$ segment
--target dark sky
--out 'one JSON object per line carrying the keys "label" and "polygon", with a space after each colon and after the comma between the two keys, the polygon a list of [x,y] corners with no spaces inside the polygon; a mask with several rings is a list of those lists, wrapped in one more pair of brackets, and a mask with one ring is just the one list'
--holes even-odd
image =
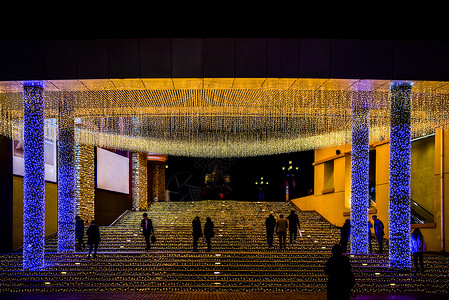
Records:
{"label": "dark sky", "polygon": [[218,159],[208,158],[195,158],[172,156],[167,159],[166,180],[167,189],[172,190],[183,190],[182,193],[188,193],[188,186],[195,186],[200,188],[204,188],[206,174],[212,173],[216,165],[220,166],[224,174],[229,174],[231,178],[231,183],[233,190],[232,198],[236,200],[258,201],[258,190],[255,182],[260,181],[260,177],[269,182],[266,195],[266,200],[275,201],[281,201],[285,200],[284,179],[286,172],[282,170],[282,166],[288,167],[289,161],[292,161],[292,165],[299,167],[296,173],[297,189],[298,196],[306,195],[308,187],[313,189],[313,167],[314,151],[305,151],[294,153],[257,157],[241,158],[222,158]]}
{"label": "dark sky", "polygon": [[196,5],[190,2],[173,4],[172,2],[151,2],[145,10],[145,5],[138,8],[132,5],[110,5],[86,8],[86,5],[73,5],[69,10],[52,6],[47,7],[42,1],[27,3],[24,10],[22,2],[5,2],[5,11],[20,12],[20,24],[11,25],[9,18],[3,18],[1,25],[5,29],[0,39],[60,39],[83,38],[141,38],[164,37],[264,37],[379,39],[448,40],[446,11],[433,5],[415,5],[411,3],[374,2],[369,5],[353,5],[343,2],[312,2],[302,3],[298,9],[287,3],[275,3],[271,5],[251,5],[245,6],[232,4],[220,5],[219,9],[200,4]]}

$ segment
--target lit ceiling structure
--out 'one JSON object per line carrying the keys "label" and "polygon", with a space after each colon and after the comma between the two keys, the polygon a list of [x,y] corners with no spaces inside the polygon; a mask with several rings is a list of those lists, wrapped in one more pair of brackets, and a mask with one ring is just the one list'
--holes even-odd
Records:
{"label": "lit ceiling structure", "polygon": [[[125,79],[44,80],[45,115],[48,120],[45,126],[46,138],[56,140],[58,132],[56,122],[63,97],[69,97],[74,109],[75,131],[77,142],[96,146],[169,155],[204,157],[235,157],[256,156],[300,151],[351,143],[351,104],[362,96],[370,101],[370,143],[389,139],[390,80],[324,79],[300,78],[138,78]],[[449,82],[433,81],[413,81],[411,126],[413,139],[433,133],[436,127],[446,124],[449,119]],[[22,90],[24,82],[18,81],[0,81],[0,134],[18,139],[22,139]]]}

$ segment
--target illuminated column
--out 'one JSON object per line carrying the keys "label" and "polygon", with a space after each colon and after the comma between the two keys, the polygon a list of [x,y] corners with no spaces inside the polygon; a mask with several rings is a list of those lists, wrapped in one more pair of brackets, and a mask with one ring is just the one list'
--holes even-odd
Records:
{"label": "illuminated column", "polygon": [[398,269],[405,269],[410,268],[411,263],[410,252],[410,200],[411,194],[410,185],[411,171],[410,173],[411,161],[411,138],[410,125],[411,103],[411,94],[412,88],[410,83],[394,83],[391,88],[391,106],[390,145],[389,178],[389,253],[390,267]]}
{"label": "illuminated column", "polygon": [[368,224],[369,194],[369,102],[364,93],[356,93],[352,101],[352,134],[351,157],[351,212],[350,216],[351,224],[351,253],[356,253],[363,254],[368,253]]}
{"label": "illuminated column", "polygon": [[24,139],[24,156],[23,211],[23,270],[36,270],[44,267],[45,226],[45,179],[44,156],[44,101],[43,94],[44,88],[42,82],[25,82],[23,90]]}
{"label": "illuminated column", "polygon": [[147,168],[147,153],[137,153],[133,152],[132,155],[132,210],[137,211],[143,211],[148,209],[148,202]]}
{"label": "illuminated column", "polygon": [[59,137],[58,142],[58,252],[73,252],[75,249],[75,216],[76,212],[75,193],[75,149],[74,126],[73,100],[68,94],[64,94],[60,100],[58,120]]}
{"label": "illuminated column", "polygon": [[76,185],[75,193],[76,205],[76,214],[80,216],[84,221],[89,223],[95,219],[95,147],[93,146],[76,143],[75,146]]}

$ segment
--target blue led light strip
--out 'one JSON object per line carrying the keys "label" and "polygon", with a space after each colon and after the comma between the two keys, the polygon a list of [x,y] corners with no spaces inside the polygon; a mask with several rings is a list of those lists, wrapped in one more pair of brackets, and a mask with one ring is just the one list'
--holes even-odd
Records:
{"label": "blue led light strip", "polygon": [[363,254],[368,253],[368,225],[369,191],[369,103],[367,93],[357,93],[353,99],[352,104],[352,133],[351,156],[351,212],[350,216],[351,224],[350,243],[351,249],[351,253],[356,253]]}
{"label": "blue led light strip", "polygon": [[75,165],[75,145],[74,128],[73,99],[67,94],[63,94],[62,99],[60,99],[60,103],[58,119],[59,136],[58,143],[58,252],[74,252],[75,248],[75,218],[76,210],[75,187],[76,172]]}
{"label": "blue led light strip", "polygon": [[23,212],[23,269],[28,270],[36,270],[44,267],[45,226],[45,179],[44,156],[44,110],[43,85],[38,83],[33,82],[31,83],[25,83],[23,90],[24,135],[24,168],[23,199],[24,203]]}
{"label": "blue led light strip", "polygon": [[412,88],[409,83],[403,83],[401,84],[394,84],[391,89],[391,114],[390,138],[389,185],[389,253],[390,267],[396,269],[405,269],[410,268],[411,264],[410,249],[410,207],[411,187],[410,183],[411,173],[411,138],[410,125],[411,103],[411,94]]}

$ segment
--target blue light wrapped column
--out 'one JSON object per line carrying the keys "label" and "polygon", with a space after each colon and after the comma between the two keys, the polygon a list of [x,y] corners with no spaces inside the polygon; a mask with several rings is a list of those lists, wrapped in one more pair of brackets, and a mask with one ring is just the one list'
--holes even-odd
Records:
{"label": "blue light wrapped column", "polygon": [[75,152],[74,122],[73,105],[73,100],[69,94],[64,94],[60,101],[58,120],[59,137],[58,142],[58,252],[74,252],[75,248],[75,222],[76,208],[75,189],[76,185]]}
{"label": "blue light wrapped column", "polygon": [[355,253],[364,254],[368,253],[369,244],[368,237],[368,225],[369,191],[369,102],[366,93],[357,93],[352,101],[352,133],[351,156],[351,212],[350,216],[351,224],[350,242],[351,248],[351,253]]}
{"label": "blue light wrapped column", "polygon": [[411,187],[410,183],[411,173],[411,135],[410,128],[411,98],[412,86],[408,83],[394,83],[391,88],[391,106],[390,145],[389,178],[389,253],[390,267],[396,269],[407,269],[411,267],[410,246],[410,207]]}
{"label": "blue light wrapped column", "polygon": [[23,212],[23,270],[37,270],[44,267],[45,226],[45,176],[44,153],[44,103],[43,92],[44,88],[42,82],[25,82],[23,89],[24,140],[24,168],[23,199],[24,203]]}

